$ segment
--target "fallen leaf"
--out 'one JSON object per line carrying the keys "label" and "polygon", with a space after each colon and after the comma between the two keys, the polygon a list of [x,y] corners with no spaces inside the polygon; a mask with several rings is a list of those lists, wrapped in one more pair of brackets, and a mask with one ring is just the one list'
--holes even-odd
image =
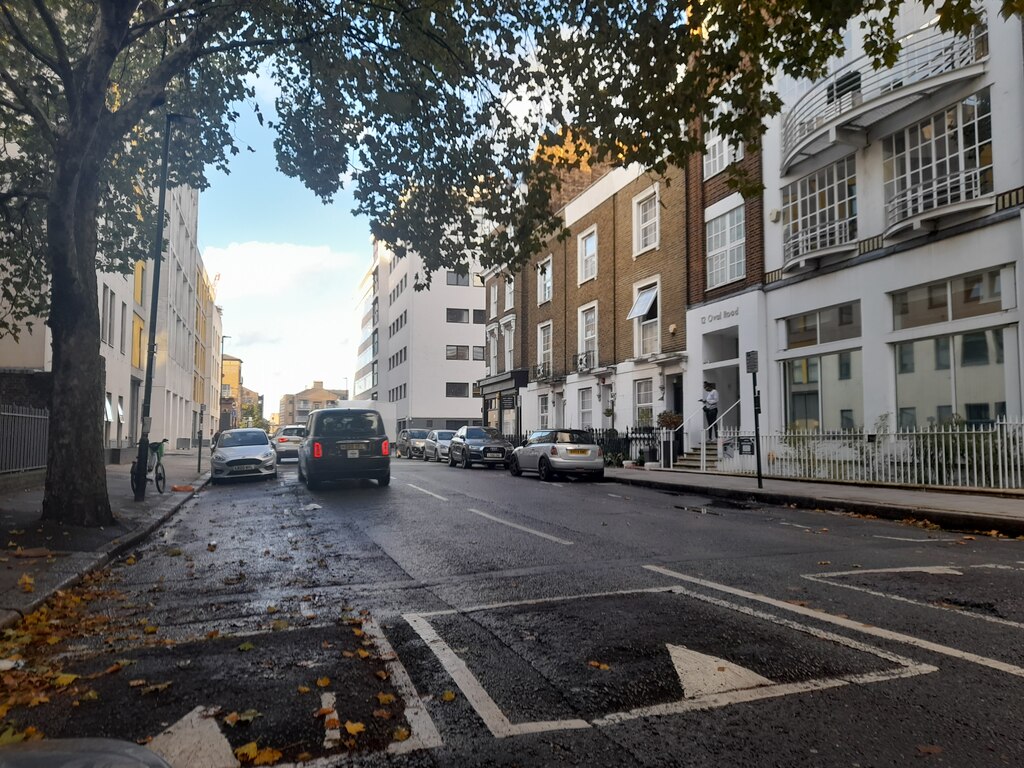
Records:
{"label": "fallen leaf", "polygon": [[262,717],[262,713],[254,709],[249,709],[242,712],[238,715],[239,720],[244,722],[249,723],[256,719],[258,717]]}
{"label": "fallen leaf", "polygon": [[269,747],[266,747],[258,752],[253,762],[254,765],[261,766],[267,766],[276,764],[280,759],[283,754],[279,751]]}
{"label": "fallen leaf", "polygon": [[364,631],[362,629],[358,628],[353,628],[352,633],[357,637],[361,637],[364,635]]}
{"label": "fallen leaf", "polygon": [[604,671],[611,669],[608,664],[596,661],[589,661],[588,663],[590,667]]}
{"label": "fallen leaf", "polygon": [[238,646],[237,650],[241,652],[247,652],[253,650],[256,646],[252,642],[246,641]]}
{"label": "fallen leaf", "polygon": [[146,680],[142,679],[135,679],[130,681],[129,682],[129,687],[138,687],[146,685]]}
{"label": "fallen leaf", "polygon": [[166,691],[172,684],[171,680],[166,682],[152,685],[145,687],[141,690],[142,695],[146,695]]}
{"label": "fallen leaf", "polygon": [[69,674],[61,674],[54,679],[54,684],[58,687],[66,687],[79,678],[79,675],[67,673]]}
{"label": "fallen leaf", "polygon": [[364,649],[360,647],[356,652],[360,658],[365,659],[369,657],[370,653]]}
{"label": "fallen leaf", "polygon": [[404,727],[399,727],[394,730],[393,735],[393,739],[400,742],[404,741],[410,738],[410,733],[408,729]]}
{"label": "fallen leaf", "polygon": [[279,608],[273,605],[268,605],[266,610],[267,614],[274,614],[279,612]]}
{"label": "fallen leaf", "polygon": [[147,625],[144,629],[144,633],[149,635],[157,633],[157,627],[153,625]]}
{"label": "fallen leaf", "polygon": [[390,719],[394,716],[389,710],[383,709],[378,709],[373,711],[373,717],[380,719]]}
{"label": "fallen leaf", "polygon": [[336,710],[330,707],[322,707],[314,713],[314,717],[322,717],[327,715],[334,714]]}
{"label": "fallen leaf", "polygon": [[316,680],[316,685],[319,687],[324,688],[330,685],[330,677],[321,677]]}
{"label": "fallen leaf", "polygon": [[381,681],[388,679],[388,673],[383,670],[378,670],[375,674]]}
{"label": "fallen leaf", "polygon": [[450,702],[455,701],[456,695],[453,691],[449,689],[444,691],[441,696],[441,700],[446,702]]}
{"label": "fallen leaf", "polygon": [[340,720],[336,717],[331,717],[326,719],[324,725],[326,729],[336,730],[340,728]]}
{"label": "fallen leaf", "polygon": [[99,695],[97,691],[90,689],[83,694],[80,699],[84,701],[91,701],[99,699]]}
{"label": "fallen leaf", "polygon": [[164,553],[168,556],[174,557],[181,556],[183,553],[181,549],[177,547],[173,547],[169,549]]}
{"label": "fallen leaf", "polygon": [[234,750],[235,756],[241,761],[253,761],[258,753],[258,744],[254,741],[246,744]]}
{"label": "fallen leaf", "polygon": [[352,658],[356,655],[353,652],[346,650],[342,652],[343,657],[348,658]]}
{"label": "fallen leaf", "polygon": [[212,630],[206,633],[206,639],[213,639],[217,638],[220,634],[220,630]]}
{"label": "fallen leaf", "polygon": [[308,686],[300,685],[297,689],[300,694],[309,694],[311,689]]}
{"label": "fallen leaf", "polygon": [[943,748],[936,745],[917,745],[917,751],[922,755],[937,755],[943,753]]}
{"label": "fallen leaf", "polygon": [[393,694],[380,692],[376,696],[380,705],[389,705],[395,702],[396,698]]}
{"label": "fallen leaf", "polygon": [[34,592],[34,578],[26,573],[21,576],[18,580],[19,587],[23,592],[28,593]]}
{"label": "fallen leaf", "polygon": [[217,543],[215,542],[210,542],[207,548],[209,552],[213,552],[216,551],[217,547]]}
{"label": "fallen leaf", "polygon": [[238,713],[233,711],[227,715],[223,718],[223,722],[230,727],[234,727],[239,721],[239,717]]}
{"label": "fallen leaf", "polygon": [[823,560],[816,563],[820,566],[826,566],[831,565],[831,562],[827,560]]}
{"label": "fallen leaf", "polygon": [[296,757],[297,762],[308,762],[312,760],[314,756],[308,752],[300,752]]}
{"label": "fallen leaf", "polygon": [[281,631],[286,629],[289,627],[289,623],[285,620],[281,619],[279,619],[272,621],[271,626],[273,631]]}
{"label": "fallen leaf", "polygon": [[365,731],[365,727],[362,722],[358,722],[346,721],[345,728],[348,733],[353,736]]}
{"label": "fallen leaf", "polygon": [[130,566],[135,565],[137,561],[134,555],[128,557],[124,560],[124,564]]}

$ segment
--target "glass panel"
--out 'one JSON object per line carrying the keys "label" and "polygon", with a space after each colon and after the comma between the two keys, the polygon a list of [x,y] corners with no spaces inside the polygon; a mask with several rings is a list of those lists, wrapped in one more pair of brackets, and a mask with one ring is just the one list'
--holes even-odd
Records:
{"label": "glass panel", "polygon": [[788,318],[786,322],[787,332],[787,349],[793,349],[817,344],[817,317],[814,313]]}
{"label": "glass panel", "polygon": [[948,321],[949,317],[948,304],[944,298],[946,294],[946,281],[926,285],[916,286],[910,289],[892,294],[894,321],[894,329],[897,330]]}
{"label": "glass panel", "polygon": [[859,337],[861,333],[860,303],[858,301],[829,308],[819,311],[819,331],[821,343]]}
{"label": "glass panel", "polygon": [[978,425],[989,423],[995,416],[1006,400],[1005,377],[1004,365],[996,353],[1001,348],[1003,329],[992,329],[984,331],[967,333],[953,337],[956,383],[956,413],[966,419],[969,423]]}
{"label": "glass panel", "polygon": [[897,372],[901,361],[910,366],[906,372],[898,372],[896,378],[897,420],[902,409],[913,409],[915,424],[919,427],[946,420],[952,398],[953,384],[950,368],[942,369],[934,365],[942,345],[940,339],[924,339],[897,345]]}
{"label": "glass panel", "polygon": [[863,422],[863,371],[861,361],[861,349],[856,349],[822,356],[820,360],[819,371],[820,428],[827,430],[850,429],[848,425],[861,426]]}
{"label": "glass panel", "polygon": [[787,428],[795,430],[817,430],[820,424],[820,414],[819,391],[816,375],[812,376],[810,370],[812,366],[817,367],[817,358],[804,358],[784,362],[786,394],[786,416]]}
{"label": "glass panel", "polygon": [[954,319],[966,318],[1001,311],[1001,279],[999,270],[993,270],[988,272],[969,275],[952,280],[952,314]]}

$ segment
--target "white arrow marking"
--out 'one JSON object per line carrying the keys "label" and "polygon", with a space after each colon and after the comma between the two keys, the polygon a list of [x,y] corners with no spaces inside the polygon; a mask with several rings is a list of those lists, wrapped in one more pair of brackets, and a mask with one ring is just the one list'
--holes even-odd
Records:
{"label": "white arrow marking", "polygon": [[678,645],[666,644],[683,688],[685,698],[692,699],[704,696],[748,689],[762,686],[773,685],[772,681],[752,671],[717,657],[706,655]]}
{"label": "white arrow marking", "polygon": [[227,740],[220,731],[215,719],[203,716],[206,707],[198,706],[165,731],[153,739],[146,747],[160,756],[175,768],[233,768],[239,765]]}

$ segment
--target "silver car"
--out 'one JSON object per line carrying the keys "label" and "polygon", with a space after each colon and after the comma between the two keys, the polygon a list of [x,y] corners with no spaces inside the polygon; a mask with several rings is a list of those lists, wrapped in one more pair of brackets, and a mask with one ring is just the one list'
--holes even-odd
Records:
{"label": "silver car", "polygon": [[455,435],[455,430],[432,430],[428,434],[424,442],[423,453],[423,461],[429,461],[431,460],[439,462],[443,459],[447,460],[451,438]]}
{"label": "silver car", "polygon": [[604,461],[603,452],[591,433],[583,430],[565,429],[543,430],[532,433],[522,446],[516,447],[509,461],[509,472],[514,476],[520,476],[525,471],[537,472],[541,480],[550,481],[561,475],[578,475],[597,480],[604,480]]}
{"label": "silver car", "polygon": [[277,477],[277,454],[266,433],[260,429],[231,429],[220,433],[211,457],[211,483],[216,484],[227,479],[250,476],[273,478]]}
{"label": "silver car", "polygon": [[278,459],[289,458],[298,458],[298,449],[302,442],[306,431],[305,425],[286,425],[278,428],[275,432],[272,439],[273,446],[276,450]]}

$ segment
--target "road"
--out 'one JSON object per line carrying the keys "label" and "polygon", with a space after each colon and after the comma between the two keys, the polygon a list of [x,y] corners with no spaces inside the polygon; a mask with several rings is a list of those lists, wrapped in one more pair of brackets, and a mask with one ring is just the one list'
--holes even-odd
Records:
{"label": "road", "polygon": [[[1018,766],[1024,764],[1020,720],[1024,678],[1024,550],[1020,541],[939,531],[822,511],[741,505],[614,484],[513,478],[504,472],[395,460],[390,488],[352,481],[309,493],[286,463],[277,482],[247,482],[207,489],[107,578],[92,585],[80,634],[55,645],[60,668],[90,679],[97,696],[50,696],[51,702],[15,713],[52,735],[101,735],[144,741],[174,725],[173,744],[226,740],[231,751],[251,742],[278,750],[282,761],[327,756],[322,764],[676,766]],[[203,736],[181,717],[203,706]],[[250,710],[260,714],[232,725],[224,718]],[[104,675],[112,659],[133,664]]]}

